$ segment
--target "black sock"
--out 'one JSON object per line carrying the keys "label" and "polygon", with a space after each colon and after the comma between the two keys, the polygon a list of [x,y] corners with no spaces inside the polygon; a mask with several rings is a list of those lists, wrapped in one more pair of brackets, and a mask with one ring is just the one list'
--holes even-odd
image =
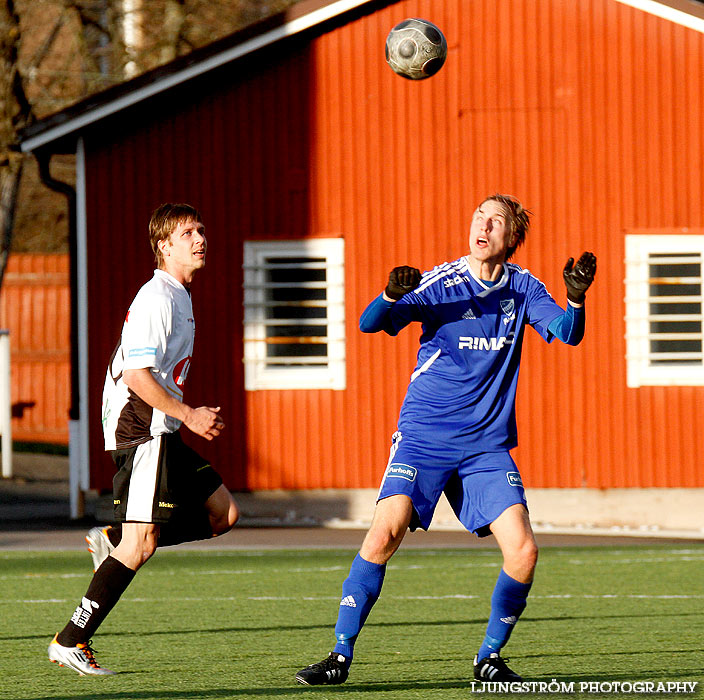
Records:
{"label": "black sock", "polygon": [[112,609],[135,576],[135,571],[127,567],[112,556],[108,556],[95,573],[81,602],[76,609],[71,619],[59,634],[57,641],[63,646],[75,646],[79,643],[87,643]]}

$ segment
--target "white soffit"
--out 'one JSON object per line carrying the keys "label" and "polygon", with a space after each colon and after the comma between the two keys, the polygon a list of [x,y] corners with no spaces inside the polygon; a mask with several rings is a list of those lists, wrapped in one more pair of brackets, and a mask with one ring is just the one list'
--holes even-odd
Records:
{"label": "white soffit", "polygon": [[[617,1],[656,16],[697,31],[704,33],[704,17],[700,17],[695,14],[681,10],[672,5],[654,0],[617,0]],[[687,4],[691,5],[693,10],[696,3],[688,2]],[[679,5],[686,6],[681,1]]]}

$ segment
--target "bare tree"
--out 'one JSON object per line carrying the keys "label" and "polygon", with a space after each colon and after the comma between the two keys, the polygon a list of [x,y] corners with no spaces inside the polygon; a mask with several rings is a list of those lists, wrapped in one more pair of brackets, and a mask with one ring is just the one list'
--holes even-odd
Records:
{"label": "bare tree", "polygon": [[[89,95],[174,59],[247,25],[283,10],[300,0],[0,0],[0,200],[0,286],[10,249],[55,251],[66,250],[67,229],[65,199],[41,185],[35,160],[24,157],[19,150],[21,134],[26,126]],[[69,155],[53,159],[53,168],[60,170],[58,179],[72,182],[73,162]],[[19,231],[18,246],[13,243],[13,235]]]}
{"label": "bare tree", "polygon": [[19,134],[29,123],[32,117],[32,110],[24,91],[17,60],[20,36],[19,19],[12,0],[5,0],[0,6],[0,108],[2,115],[0,122],[0,286],[2,281],[11,243],[20,178],[22,173],[23,159],[19,149]]}

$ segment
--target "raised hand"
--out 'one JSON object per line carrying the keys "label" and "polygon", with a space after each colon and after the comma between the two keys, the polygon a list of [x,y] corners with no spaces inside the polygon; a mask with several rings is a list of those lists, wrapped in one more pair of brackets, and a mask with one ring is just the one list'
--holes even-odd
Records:
{"label": "raised hand", "polygon": [[386,296],[394,300],[398,300],[407,293],[412,291],[419,285],[421,278],[421,272],[416,268],[408,266],[400,266],[394,268],[389,275],[389,280],[386,288],[384,291]]}
{"label": "raised hand", "polygon": [[584,252],[575,265],[574,258],[570,257],[567,262],[563,270],[563,277],[567,290],[567,296],[570,301],[580,304],[584,302],[586,291],[593,282],[597,267],[596,256],[590,252]]}

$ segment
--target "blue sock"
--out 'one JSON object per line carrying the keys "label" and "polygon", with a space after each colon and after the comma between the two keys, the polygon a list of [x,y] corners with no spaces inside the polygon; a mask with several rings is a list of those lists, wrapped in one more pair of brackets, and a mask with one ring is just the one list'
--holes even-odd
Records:
{"label": "blue sock", "polygon": [[497,580],[491,599],[491,612],[484,640],[477,654],[478,661],[488,656],[492,653],[499,653],[502,647],[507,643],[516,622],[526,606],[527,597],[532,584],[517,581],[505,573],[502,569]]}
{"label": "blue sock", "polygon": [[337,642],[333,651],[346,657],[348,663],[352,661],[354,644],[359,633],[380,593],[385,575],[386,565],[381,565],[366,561],[358,553],[352,563],[348,577],[344,582],[342,588],[342,595],[335,632]]}

